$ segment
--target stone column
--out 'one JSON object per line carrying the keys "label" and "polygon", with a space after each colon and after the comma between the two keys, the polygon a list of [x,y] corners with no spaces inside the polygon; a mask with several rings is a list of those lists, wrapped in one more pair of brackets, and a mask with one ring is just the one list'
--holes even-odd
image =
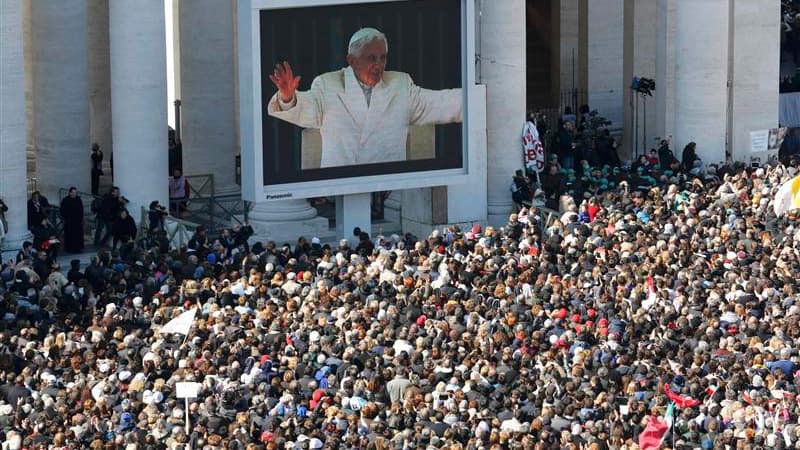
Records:
{"label": "stone column", "polygon": [[591,109],[598,111],[599,115],[606,118],[612,122],[610,128],[622,128],[624,115],[624,91],[626,84],[623,78],[623,69],[620,63],[623,59],[624,15],[624,0],[590,0],[588,6],[588,102]]}
{"label": "stone column", "polygon": [[255,203],[254,207],[249,213],[248,219],[253,227],[256,239],[263,240],[273,240],[278,243],[289,242],[293,245],[299,236],[303,236],[310,240],[313,237],[319,237],[330,240],[331,235],[327,218],[317,216],[317,210],[311,206],[305,199],[293,199],[268,202]]}
{"label": "stone column", "polygon": [[[680,158],[685,144],[696,141],[698,154],[706,164],[719,162],[725,160],[726,132],[728,122],[729,26],[730,0],[705,0],[701,2],[689,0],[659,0],[658,13],[656,64],[656,117],[659,136],[669,139],[675,155]],[[707,17],[715,17],[710,22]]]}
{"label": "stone column", "polygon": [[235,179],[236,128],[235,115],[235,83],[233,17],[232,1],[228,0],[192,0],[189,7],[181,7],[179,13],[180,17],[181,117],[184,173],[188,175],[214,174],[215,195],[239,194],[240,190]]}
{"label": "stone column", "polygon": [[135,219],[140,219],[140,207],[147,207],[152,200],[157,200],[163,205],[168,205],[168,166],[165,27],[164,5],[162,0],[113,0],[109,5],[113,142],[115,153],[115,181],[121,190],[121,194],[130,200],[128,208]]}
{"label": "stone column", "polygon": [[728,79],[729,33],[729,0],[679,0],[676,12],[675,52],[675,88],[674,95],[675,125],[673,150],[679,158],[685,145],[693,141],[697,143],[697,153],[705,164],[717,163],[725,160],[728,91],[727,84]]}
{"label": "stone column", "polygon": [[656,48],[656,112],[656,127],[658,136],[669,141],[674,149],[675,106],[676,44],[675,37],[678,0],[658,0]]}
{"label": "stone column", "polygon": [[5,216],[8,222],[8,232],[2,240],[2,250],[16,250],[20,248],[23,241],[30,238],[26,222],[27,195],[26,190],[26,125],[24,79],[22,13],[22,0],[0,0],[0,52],[2,59],[0,66],[0,147],[0,197],[9,209]]}
{"label": "stone column", "polygon": [[[750,132],[778,127],[779,95],[778,85],[780,68],[779,57],[780,0],[764,0],[757,2],[738,0],[735,4],[735,13],[733,19],[733,72],[731,76],[733,83],[731,135],[732,139],[731,147],[733,160],[750,162]],[[764,163],[768,155],[757,155]]]}
{"label": "stone column", "polygon": [[560,56],[559,60],[560,70],[560,91],[565,91],[573,89],[581,89],[582,84],[581,80],[580,61],[579,39],[580,35],[579,18],[579,13],[580,9],[579,0],[561,0],[558,2],[559,10],[559,52]]}
{"label": "stone column", "polygon": [[[89,90],[90,136],[91,143],[98,143],[104,154],[104,159],[103,163],[106,181],[111,179],[110,164],[112,153],[112,135],[109,40],[109,0],[88,0],[88,7],[89,23],[88,34]],[[100,193],[105,191],[102,187]]]}
{"label": "stone column", "polygon": [[40,188],[50,200],[56,202],[59,189],[75,185],[80,191],[90,191],[90,171],[89,112],[88,89],[89,82],[87,36],[87,0],[65,0],[56,2],[50,1],[31,1],[31,23],[35,142],[37,155],[37,174]]}
{"label": "stone column", "polygon": [[585,91],[588,90],[588,4],[588,0],[579,0],[578,5],[578,65],[581,83],[579,88]]}
{"label": "stone column", "polygon": [[526,63],[525,0],[485,1],[481,15],[481,71],[478,82],[486,85],[486,94],[488,182],[488,221],[493,224],[505,223],[512,208],[511,194],[508,188],[515,170],[523,167],[520,136],[525,117]]}
{"label": "stone column", "polygon": [[179,0],[165,0],[166,37],[167,81],[168,111],[168,123],[176,132],[179,128],[179,124],[176,124],[175,101],[181,99],[180,92],[180,21],[179,13],[180,9]]}
{"label": "stone column", "polygon": [[35,177],[36,171],[36,149],[35,144],[33,92],[33,58],[31,20],[31,0],[23,0],[22,5],[23,53],[25,81],[24,80],[25,98],[25,112],[27,125],[26,142],[26,149],[27,169],[30,176]]}

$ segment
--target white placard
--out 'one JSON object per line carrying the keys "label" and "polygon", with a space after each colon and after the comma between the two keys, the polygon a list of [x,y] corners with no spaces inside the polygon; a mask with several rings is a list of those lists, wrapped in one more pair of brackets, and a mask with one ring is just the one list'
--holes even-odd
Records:
{"label": "white placard", "polygon": [[768,142],[769,130],[761,130],[757,131],[752,131],[750,134],[751,148],[751,152],[762,152],[767,151],[768,146]]}
{"label": "white placard", "polygon": [[200,383],[192,382],[176,382],[176,398],[197,398],[200,386]]}
{"label": "white placard", "polygon": [[785,137],[787,132],[787,128],[772,128],[772,129],[753,131],[750,133],[751,147],[751,152],[758,152],[775,151],[779,150]]}

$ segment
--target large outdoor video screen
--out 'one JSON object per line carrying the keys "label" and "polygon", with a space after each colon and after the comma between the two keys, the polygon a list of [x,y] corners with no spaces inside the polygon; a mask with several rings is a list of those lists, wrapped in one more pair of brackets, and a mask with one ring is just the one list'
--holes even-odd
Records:
{"label": "large outdoor video screen", "polygon": [[[256,9],[259,45],[253,62],[260,70],[260,115],[253,124],[260,127],[261,166],[265,191],[283,192],[300,183],[331,187],[330,194],[337,193],[336,181],[421,172],[451,174],[466,173],[466,94],[462,88],[466,85],[463,0],[415,0],[355,2]],[[374,184],[368,190],[383,190]]]}

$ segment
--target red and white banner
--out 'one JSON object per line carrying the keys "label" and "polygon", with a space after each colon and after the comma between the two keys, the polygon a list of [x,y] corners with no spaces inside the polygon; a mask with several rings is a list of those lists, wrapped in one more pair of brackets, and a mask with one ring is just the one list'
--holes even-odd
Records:
{"label": "red and white banner", "polygon": [[527,121],[524,126],[522,138],[523,148],[523,156],[526,169],[530,171],[540,172],[544,169],[545,161],[544,151],[535,123],[531,121]]}

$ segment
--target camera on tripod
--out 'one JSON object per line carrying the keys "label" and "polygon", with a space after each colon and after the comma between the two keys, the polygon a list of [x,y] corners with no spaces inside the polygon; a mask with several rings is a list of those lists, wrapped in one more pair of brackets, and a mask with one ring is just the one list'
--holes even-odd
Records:
{"label": "camera on tripod", "polygon": [[643,95],[653,96],[652,91],[656,89],[655,80],[647,78],[641,77],[634,77],[632,81],[631,89]]}

